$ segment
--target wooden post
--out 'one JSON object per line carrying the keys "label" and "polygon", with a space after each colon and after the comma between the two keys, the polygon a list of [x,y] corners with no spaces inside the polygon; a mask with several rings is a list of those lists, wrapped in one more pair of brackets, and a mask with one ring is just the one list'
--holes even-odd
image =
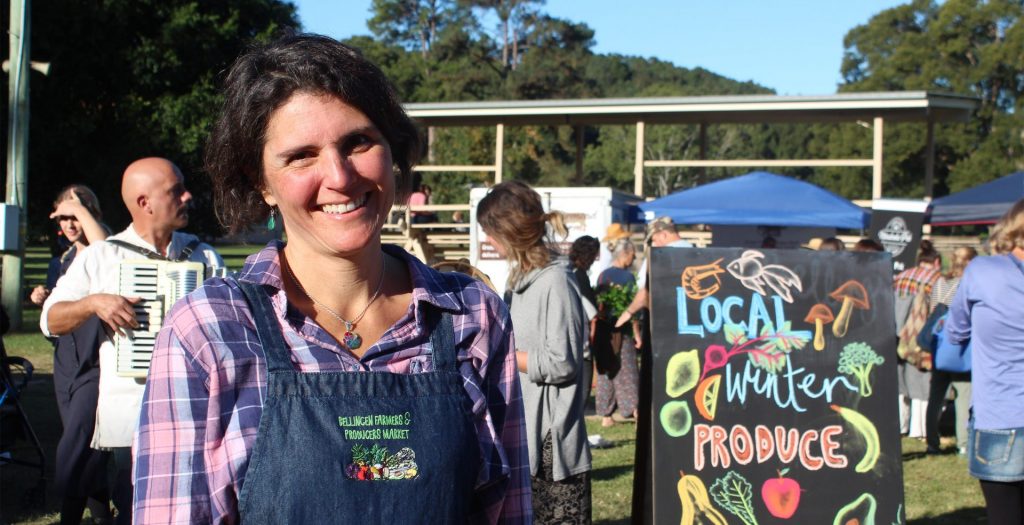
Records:
{"label": "wooden post", "polygon": [[872,199],[882,198],[883,152],[884,123],[882,117],[875,117],[873,121],[873,152],[872,175]]}
{"label": "wooden post", "polygon": [[636,125],[636,139],[635,154],[634,175],[635,179],[634,186],[634,194],[638,196],[643,196],[644,158],[645,123],[639,120]]}
{"label": "wooden post", "polygon": [[584,179],[583,168],[583,153],[584,141],[583,132],[584,130],[582,125],[574,126],[576,138],[576,154],[575,158],[576,178],[576,184],[582,184]]}
{"label": "wooden post", "polygon": [[[699,123],[699,156],[700,160],[706,160],[707,148],[707,124],[703,121]],[[706,182],[706,167],[701,166],[698,172],[700,178],[699,183],[702,184]]]}
{"label": "wooden post", "polygon": [[934,121],[929,117],[927,122],[925,170],[925,196],[928,201],[934,196],[934,181],[935,159],[934,128]]}
{"label": "wooden post", "polygon": [[435,126],[428,126],[427,131],[427,160],[429,164],[435,164],[434,143],[436,138],[435,133]]}
{"label": "wooden post", "polygon": [[501,122],[496,125],[496,136],[495,159],[495,184],[501,183],[503,176],[503,158],[504,126]]}

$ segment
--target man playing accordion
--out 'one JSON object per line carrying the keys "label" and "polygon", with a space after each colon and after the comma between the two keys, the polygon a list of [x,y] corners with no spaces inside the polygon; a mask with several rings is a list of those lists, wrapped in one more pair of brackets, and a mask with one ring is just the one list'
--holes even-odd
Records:
{"label": "man playing accordion", "polygon": [[91,444],[93,448],[113,450],[118,470],[113,499],[118,512],[118,523],[130,523],[131,494],[130,473],[130,448],[140,409],[145,380],[116,375],[114,334],[123,335],[139,327],[134,306],[141,298],[122,296],[119,284],[119,268],[121,260],[142,258],[177,261],[188,260],[203,263],[210,272],[224,267],[223,260],[211,246],[201,242],[193,235],[175,231],[188,225],[188,209],[192,196],[185,187],[183,174],[172,162],[161,158],[143,158],[129,165],[122,178],[122,196],[133,222],[122,232],[90,245],[77,256],[44,303],[39,324],[44,334],[51,336],[67,334],[88,322],[101,322],[107,332],[99,347],[100,380],[96,422]]}

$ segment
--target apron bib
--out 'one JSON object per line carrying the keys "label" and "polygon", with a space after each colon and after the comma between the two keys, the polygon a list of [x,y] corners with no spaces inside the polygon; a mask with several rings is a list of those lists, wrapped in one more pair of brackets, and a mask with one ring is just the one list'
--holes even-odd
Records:
{"label": "apron bib", "polygon": [[268,296],[255,284],[238,282],[250,305],[267,362],[268,374],[267,391],[256,440],[239,497],[239,509],[242,523],[306,524],[355,522],[378,523],[466,523],[479,466],[479,448],[469,400],[458,372],[451,314],[426,303],[433,370],[427,373],[349,372],[302,373],[295,371]]}

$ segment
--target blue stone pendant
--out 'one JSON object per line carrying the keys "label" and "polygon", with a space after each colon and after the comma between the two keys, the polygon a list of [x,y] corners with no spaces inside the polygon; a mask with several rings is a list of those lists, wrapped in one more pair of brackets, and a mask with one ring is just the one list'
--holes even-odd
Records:
{"label": "blue stone pendant", "polygon": [[357,334],[351,331],[346,331],[343,335],[342,343],[352,350],[356,350],[360,347],[362,342],[361,337]]}

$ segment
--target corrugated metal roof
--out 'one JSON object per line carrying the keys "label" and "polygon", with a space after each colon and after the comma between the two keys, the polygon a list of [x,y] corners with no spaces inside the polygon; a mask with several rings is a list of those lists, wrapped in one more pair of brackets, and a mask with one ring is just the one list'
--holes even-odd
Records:
{"label": "corrugated metal roof", "polygon": [[563,125],[629,124],[641,121],[652,123],[710,123],[818,122],[851,121],[881,117],[889,121],[967,121],[979,104],[978,99],[969,96],[921,91],[847,93],[819,96],[734,95],[726,96],[500,101],[424,103],[406,104],[409,115],[426,125],[443,126],[465,126],[505,124],[514,125],[558,124]]}

